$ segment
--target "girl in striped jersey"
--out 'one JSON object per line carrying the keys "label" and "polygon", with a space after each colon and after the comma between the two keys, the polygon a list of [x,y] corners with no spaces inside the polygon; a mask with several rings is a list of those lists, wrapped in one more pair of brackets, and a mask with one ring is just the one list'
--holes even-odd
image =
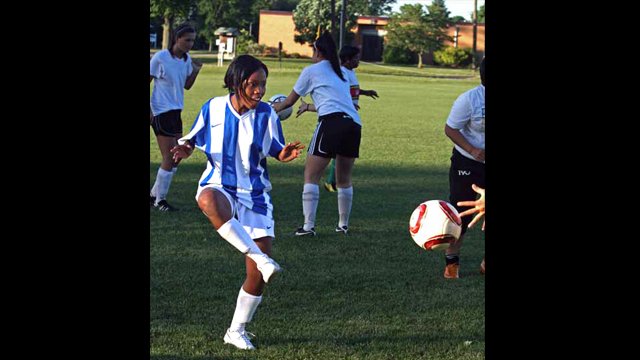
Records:
{"label": "girl in striped jersey", "polygon": [[352,173],[355,160],[359,155],[361,132],[361,121],[351,97],[349,84],[345,71],[341,69],[335,44],[329,32],[325,31],[313,44],[314,50],[312,60],[314,64],[303,69],[291,92],[285,100],[273,105],[276,111],[293,106],[301,96],[310,95],[318,115],[318,123],[310,144],[304,172],[304,185],[302,195],[304,225],[294,233],[298,236],[314,236],[316,212],[319,201],[319,180],[331,159],[336,158],[336,175],[337,179],[339,220],[335,232],[347,234],[353,196]]}
{"label": "girl in striped jersey", "polygon": [[265,93],[268,69],[262,62],[249,55],[243,55],[236,58],[229,66],[224,79],[225,86],[229,91],[229,95],[212,98],[204,104],[189,134],[178,140],[178,145],[171,150],[176,163],[190,156],[194,148],[203,151],[208,159],[207,166],[199,181],[196,197],[199,207],[220,235],[224,239],[245,255],[246,278],[239,292],[234,315],[230,326],[224,336],[224,342],[246,350],[255,349],[245,330],[246,323],[250,322],[261,300],[264,287],[281,268],[270,256],[274,234],[273,208],[270,196],[271,185],[267,168],[266,157],[271,156],[285,163],[296,159],[304,147],[300,142],[285,143],[279,118],[272,108],[261,100]]}

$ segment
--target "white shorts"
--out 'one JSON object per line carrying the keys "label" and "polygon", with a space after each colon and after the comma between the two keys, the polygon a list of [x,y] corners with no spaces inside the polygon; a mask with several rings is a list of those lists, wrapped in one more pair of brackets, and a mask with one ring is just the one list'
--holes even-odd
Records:
{"label": "white shorts", "polygon": [[212,188],[224,194],[231,206],[232,216],[237,219],[252,239],[256,239],[264,237],[270,237],[275,238],[274,231],[275,223],[273,217],[260,214],[252,210],[248,207],[233,198],[222,186],[209,184],[203,187],[198,187],[196,198],[196,202],[203,189],[208,188]]}

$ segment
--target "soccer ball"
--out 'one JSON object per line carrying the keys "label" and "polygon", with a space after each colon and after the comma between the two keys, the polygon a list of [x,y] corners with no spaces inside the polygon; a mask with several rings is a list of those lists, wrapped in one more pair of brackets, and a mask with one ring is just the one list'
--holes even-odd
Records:
{"label": "soccer ball", "polygon": [[427,250],[444,250],[448,248],[450,241],[458,239],[461,234],[462,227],[462,222],[458,212],[452,205],[447,202],[440,200],[430,200],[422,203],[414,210],[410,218],[409,229],[412,238],[418,246]]}
{"label": "soccer ball", "polygon": [[[282,122],[283,121],[290,117],[293,111],[293,106],[286,108],[277,113],[277,114]],[[286,95],[282,94],[276,94],[270,98],[268,103],[271,105],[280,102],[284,101],[287,97]]]}

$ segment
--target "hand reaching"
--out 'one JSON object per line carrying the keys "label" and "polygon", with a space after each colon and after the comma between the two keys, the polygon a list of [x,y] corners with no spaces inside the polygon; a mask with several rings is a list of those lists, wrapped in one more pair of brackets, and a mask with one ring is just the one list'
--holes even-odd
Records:
{"label": "hand reaching", "polygon": [[177,145],[173,147],[170,151],[173,155],[173,159],[176,165],[180,163],[181,160],[187,158],[192,154],[193,150],[193,149],[190,144],[186,143],[188,144],[182,145]]}
{"label": "hand reaching", "polygon": [[310,104],[306,103],[302,98],[300,99],[301,103],[298,109],[296,114],[296,118],[298,117],[305,112],[309,110],[309,105]]}
{"label": "hand reaching", "polygon": [[[461,201],[456,204],[459,206],[472,206],[472,208],[464,211],[458,215],[462,216],[460,217],[477,213],[477,214],[470,223],[468,227],[472,227],[476,223],[484,216],[485,212],[485,189],[473,184],[471,188],[481,196],[475,201]],[[483,220],[482,230],[485,231],[485,223]]]}
{"label": "hand reaching", "polygon": [[306,146],[302,144],[301,145],[300,141],[296,141],[292,143],[291,142],[286,145],[281,151],[278,155],[278,160],[282,162],[288,162],[293,160],[298,157],[301,153],[301,151]]}

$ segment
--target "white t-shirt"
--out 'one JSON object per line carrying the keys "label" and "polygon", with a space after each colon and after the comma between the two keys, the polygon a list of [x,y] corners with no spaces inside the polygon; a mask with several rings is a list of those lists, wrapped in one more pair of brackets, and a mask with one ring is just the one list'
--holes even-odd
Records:
{"label": "white t-shirt", "polygon": [[[485,87],[480,85],[467,91],[459,96],[454,103],[446,123],[450,127],[459,131],[472,146],[485,150]],[[473,156],[464,150],[459,145],[454,144],[455,148],[463,155],[468,158],[475,160]]]}
{"label": "white t-shirt", "polygon": [[350,88],[350,93],[352,100],[354,104],[358,105],[360,92],[360,89],[357,77],[356,78],[355,70],[346,68],[347,67],[341,66],[343,73],[346,73],[348,82],[349,82]]}
{"label": "white t-shirt", "polygon": [[346,81],[343,81],[337,76],[328,60],[324,60],[304,68],[293,88],[293,90],[300,96],[310,95],[319,116],[337,112],[343,112],[349,115],[357,124],[362,125],[358,114],[353,104],[350,92],[350,86],[347,74],[343,71],[343,75]]}
{"label": "white t-shirt", "polygon": [[191,74],[193,70],[191,57],[187,54],[187,60],[174,58],[169,51],[166,49],[155,53],[150,62],[150,74],[154,79],[154,86],[151,98],[151,108],[154,116],[173,110],[181,110],[184,106],[184,87],[187,77]]}

